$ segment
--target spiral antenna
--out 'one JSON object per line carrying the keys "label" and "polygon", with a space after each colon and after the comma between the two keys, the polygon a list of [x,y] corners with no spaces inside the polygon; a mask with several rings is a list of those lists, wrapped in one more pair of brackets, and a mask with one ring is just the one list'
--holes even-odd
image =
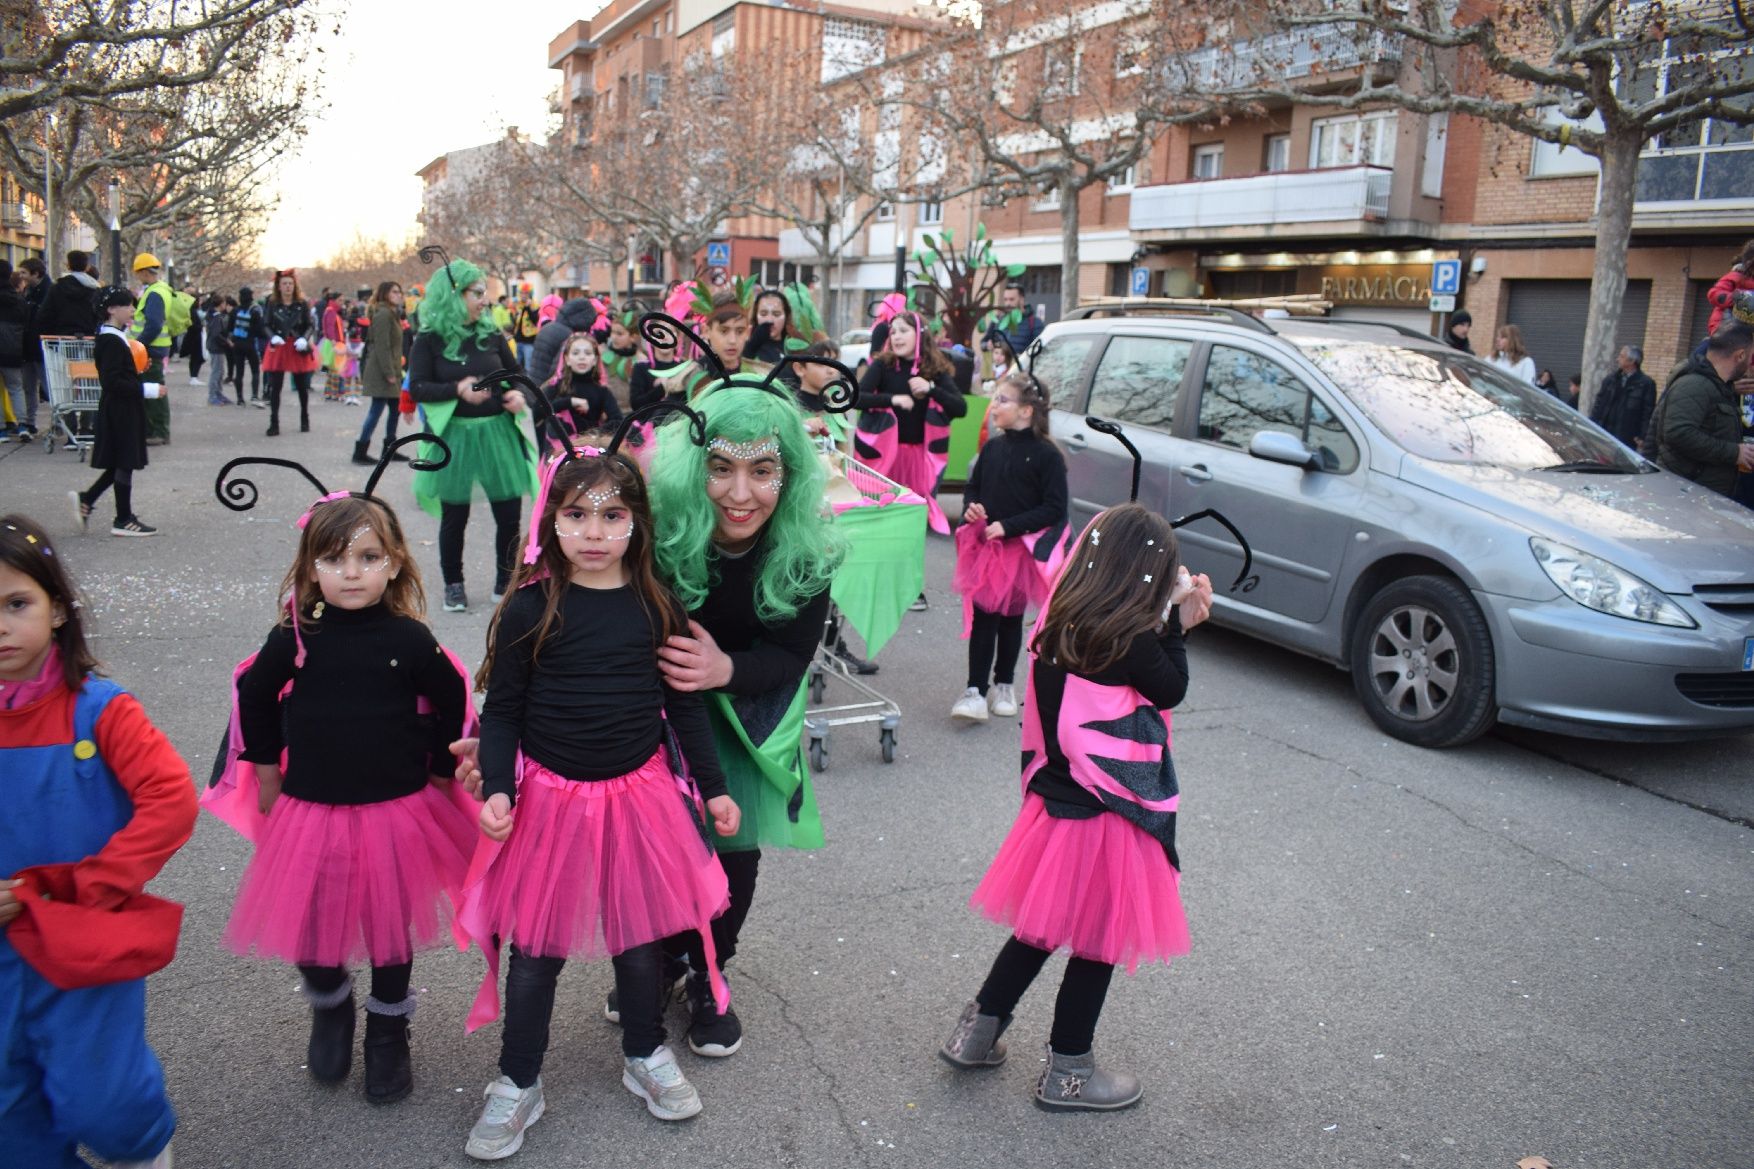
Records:
{"label": "spiral antenna", "polygon": [[1138,449],[1125,434],[1120,426],[1110,421],[1097,416],[1087,416],[1085,420],[1087,425],[1099,433],[1111,436],[1119,441],[1132,457],[1133,463],[1129,502],[1137,502],[1141,482],[1142,456]]}
{"label": "spiral antenna", "polygon": [[496,385],[509,385],[524,390],[532,411],[539,418],[538,435],[545,426],[549,433],[561,446],[564,460],[574,457],[570,436],[561,424],[553,405],[537,383],[524,371],[509,368],[492,372],[477,380],[477,387]]}
{"label": "spiral antenna", "polygon": [[222,466],[216,478],[214,487],[216,496],[221,504],[231,510],[241,512],[253,509],[259,501],[259,490],[252,480],[241,477],[227,479],[236,468],[252,465],[278,466],[296,471],[315,487],[320,496],[329,494],[328,488],[308,469],[294,461],[275,457],[259,456],[245,456],[230,460]]}
{"label": "spiral antenna", "polygon": [[678,348],[685,340],[692,343],[699,352],[698,360],[708,368],[712,377],[721,381],[729,380],[729,373],[704,340],[684,323],[663,312],[650,312],[643,315],[638,322],[639,335],[654,348]]}
{"label": "spiral antenna", "polygon": [[409,470],[414,471],[434,471],[442,469],[451,462],[451,450],[438,435],[428,432],[423,432],[405,436],[385,444],[381,456],[366,482],[362,494],[366,496],[373,496],[380,480],[393,461],[394,452],[415,443],[424,442],[437,449],[440,457],[436,459],[427,458],[423,452],[422,456],[409,462]]}
{"label": "spiral antenna", "polygon": [[1199,519],[1209,519],[1219,524],[1230,532],[1237,542],[1242,552],[1243,560],[1242,566],[1229,591],[1234,592],[1238,591],[1250,577],[1252,565],[1252,549],[1240,530],[1225,516],[1214,509],[1205,509],[1171,521],[1171,527],[1178,529]]}
{"label": "spiral antenna", "polygon": [[784,395],[774,383],[786,369],[806,365],[831,368],[836,375],[822,390],[820,394],[825,412],[836,414],[844,414],[852,411],[856,404],[858,389],[853,372],[838,360],[819,356],[787,353],[769,374],[761,387]]}
{"label": "spiral antenna", "polygon": [[420,248],[417,254],[421,263],[429,266],[434,263],[435,259],[442,259],[444,269],[454,291],[460,295],[462,290],[458,285],[450,266],[451,260],[445,248],[438,244],[429,244]]}
{"label": "spiral antenna", "polygon": [[605,454],[616,454],[636,423],[670,413],[680,413],[688,416],[691,437],[697,446],[705,447],[707,440],[704,417],[697,411],[679,402],[667,400],[659,400],[633,411],[624,417],[614,433]]}

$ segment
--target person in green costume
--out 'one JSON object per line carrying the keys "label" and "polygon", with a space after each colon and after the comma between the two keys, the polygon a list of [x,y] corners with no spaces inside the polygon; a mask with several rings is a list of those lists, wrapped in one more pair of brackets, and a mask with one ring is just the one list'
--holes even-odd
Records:
{"label": "person in green costume", "polygon": [[520,548],[522,497],[534,493],[536,482],[536,446],[519,419],[529,408],[522,391],[514,387],[475,388],[493,372],[520,369],[513,350],[488,309],[487,289],[481,269],[465,260],[449,260],[431,278],[419,312],[419,329],[409,357],[409,396],[423,407],[428,430],[444,439],[451,452],[450,462],[439,470],[416,472],[413,491],[421,507],[440,518],[439,550],[444,586],[443,610],[456,613],[468,608],[463,569],[464,536],[473,498],[478,490],[489,502],[495,526],[495,603],[505,591]]}
{"label": "person in green costume", "polygon": [[[738,835],[715,841],[730,884],[730,909],[712,923],[720,968],[731,958],[751,905],[762,847],[815,848],[823,844],[822,829],[801,746],[806,674],[828,614],[831,577],[844,556],[844,540],[823,513],[823,469],[796,405],[775,391],[726,384],[700,396],[695,406],[705,417],[707,444],[697,447],[680,421],[661,427],[651,477],[658,568],[689,611],[690,635],[673,637],[659,653],[666,680],[677,690],[706,691],[722,767],[744,816]],[[730,1055],[741,1043],[741,1025],[733,1011],[718,1012],[709,991],[701,940],[688,937],[691,1050],[704,1055]]]}

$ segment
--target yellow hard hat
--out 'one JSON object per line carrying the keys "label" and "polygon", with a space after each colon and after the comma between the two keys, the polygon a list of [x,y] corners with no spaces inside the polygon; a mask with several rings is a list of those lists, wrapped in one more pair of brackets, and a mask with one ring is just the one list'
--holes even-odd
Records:
{"label": "yellow hard hat", "polygon": [[162,268],[161,262],[152,253],[138,253],[134,260],[132,270],[136,272],[150,268]]}

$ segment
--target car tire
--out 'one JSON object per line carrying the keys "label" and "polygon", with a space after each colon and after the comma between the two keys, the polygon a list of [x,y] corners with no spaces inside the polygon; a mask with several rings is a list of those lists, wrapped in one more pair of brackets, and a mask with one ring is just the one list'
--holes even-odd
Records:
{"label": "car tire", "polygon": [[1443,748],[1462,745],[1484,734],[1496,722],[1495,658],[1489,629],[1478,605],[1460,583],[1449,577],[1426,575],[1396,580],[1375,594],[1361,612],[1352,634],[1349,658],[1355,690],[1372,720],[1389,735],[1420,747]]}

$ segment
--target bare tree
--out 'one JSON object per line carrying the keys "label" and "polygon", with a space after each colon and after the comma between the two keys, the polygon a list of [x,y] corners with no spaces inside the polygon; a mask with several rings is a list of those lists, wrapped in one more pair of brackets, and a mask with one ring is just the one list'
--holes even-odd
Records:
{"label": "bare tree", "polygon": [[209,83],[232,67],[238,58],[256,59],[310,27],[292,19],[315,8],[314,0],[208,0],[200,4],[169,0],[0,0],[0,123],[61,103],[110,100],[130,95],[187,88]]}
{"label": "bare tree", "polygon": [[867,77],[864,100],[873,105],[903,108],[919,133],[974,153],[984,166],[968,186],[981,188],[990,201],[1028,195],[1056,201],[1061,221],[1063,307],[1078,303],[1080,194],[1132,174],[1167,125],[1216,121],[1234,103],[1177,82],[1185,54],[1203,43],[1207,30],[1173,0],[1122,0],[1096,5],[1067,4],[1064,0],[1020,0],[982,6],[949,0],[939,6],[953,17],[945,37]]}
{"label": "bare tree", "polygon": [[470,260],[511,289],[524,271],[547,271],[554,251],[538,207],[542,200],[518,197],[517,192],[541,190],[532,180],[530,154],[535,148],[512,129],[503,139],[473,151],[453,153],[446,177],[427,190],[420,217],[426,238],[443,242],[452,253]]}
{"label": "bare tree", "polygon": [[1455,113],[1481,119],[1538,140],[1576,148],[1600,162],[1590,314],[1584,340],[1584,411],[1613,363],[1614,338],[1622,307],[1641,154],[1649,142],[1700,144],[1754,122],[1754,32],[1744,0],[1502,0],[1458,5],[1451,0],[1360,0],[1350,5],[1313,0],[1202,0],[1241,27],[1292,33],[1288,46],[1316,39],[1331,46],[1392,38],[1412,67],[1385,84],[1369,77],[1345,96],[1303,90],[1286,82],[1269,53],[1228,85],[1236,95],[1345,108],[1392,105],[1424,114]]}

